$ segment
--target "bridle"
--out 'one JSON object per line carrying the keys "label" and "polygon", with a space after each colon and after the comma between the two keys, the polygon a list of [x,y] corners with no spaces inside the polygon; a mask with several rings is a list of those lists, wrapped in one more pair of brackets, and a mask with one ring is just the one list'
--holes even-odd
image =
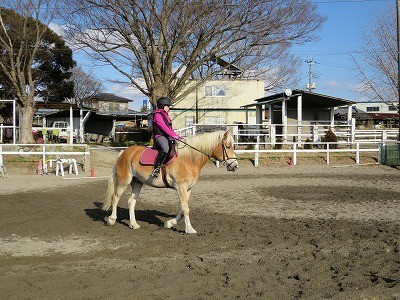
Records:
{"label": "bridle", "polygon": [[[198,152],[206,156],[210,159],[213,158],[227,166],[228,169],[236,160],[237,162],[237,158],[233,157],[229,157],[225,144],[221,140],[213,151],[212,153],[214,153],[219,146],[221,144],[223,155],[223,159],[221,160],[217,158],[212,155],[210,155],[195,147],[189,144],[182,140],[180,140],[178,141]],[[233,160],[228,164],[227,160]]]}

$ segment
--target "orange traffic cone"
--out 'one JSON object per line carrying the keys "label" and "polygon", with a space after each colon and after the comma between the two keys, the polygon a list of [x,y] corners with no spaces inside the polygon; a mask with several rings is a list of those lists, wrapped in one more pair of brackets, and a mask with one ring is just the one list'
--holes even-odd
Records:
{"label": "orange traffic cone", "polygon": [[40,159],[37,166],[37,170],[36,170],[38,175],[43,175],[43,163],[41,159]]}
{"label": "orange traffic cone", "polygon": [[95,174],[94,167],[91,167],[90,176],[91,177],[95,177]]}

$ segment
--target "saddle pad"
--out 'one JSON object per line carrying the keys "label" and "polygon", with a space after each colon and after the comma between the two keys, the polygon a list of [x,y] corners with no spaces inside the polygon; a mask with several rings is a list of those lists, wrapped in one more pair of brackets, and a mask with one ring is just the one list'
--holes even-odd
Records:
{"label": "saddle pad", "polygon": [[156,156],[157,156],[158,152],[159,151],[155,149],[150,147],[147,147],[142,153],[140,157],[140,163],[143,165],[154,165]]}

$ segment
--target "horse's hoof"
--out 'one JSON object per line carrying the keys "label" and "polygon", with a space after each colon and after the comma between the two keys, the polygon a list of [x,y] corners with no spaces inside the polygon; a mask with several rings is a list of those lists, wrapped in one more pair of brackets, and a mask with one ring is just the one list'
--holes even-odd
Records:
{"label": "horse's hoof", "polygon": [[140,227],[140,225],[136,224],[132,224],[134,225],[129,225],[129,228],[132,229],[139,229]]}
{"label": "horse's hoof", "polygon": [[106,217],[106,223],[109,227],[110,226],[114,225],[116,220],[111,218],[112,217]]}
{"label": "horse's hoof", "polygon": [[167,221],[166,223],[165,221],[164,228],[165,228],[169,229],[173,227],[173,225],[171,221]]}
{"label": "horse's hoof", "polygon": [[192,228],[188,228],[190,229],[185,229],[185,232],[188,234],[195,234],[198,232]]}

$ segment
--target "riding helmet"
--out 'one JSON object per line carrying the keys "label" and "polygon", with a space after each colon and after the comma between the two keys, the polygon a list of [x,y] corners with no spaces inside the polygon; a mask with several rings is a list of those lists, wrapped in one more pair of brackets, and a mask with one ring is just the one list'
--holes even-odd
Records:
{"label": "riding helmet", "polygon": [[170,106],[171,106],[171,99],[168,97],[162,97],[157,100],[157,107],[159,108],[163,108],[165,105]]}

